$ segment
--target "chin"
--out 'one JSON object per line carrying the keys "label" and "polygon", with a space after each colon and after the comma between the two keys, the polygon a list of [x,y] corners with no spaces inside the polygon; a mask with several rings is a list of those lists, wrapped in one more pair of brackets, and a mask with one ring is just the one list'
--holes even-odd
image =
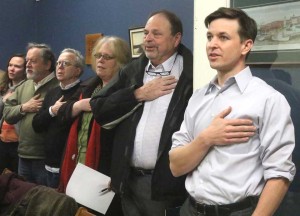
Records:
{"label": "chin", "polygon": [[211,63],[210,62],[210,67],[213,69],[218,69],[218,65]]}
{"label": "chin", "polygon": [[100,78],[103,76],[103,73],[99,71],[97,71],[96,75]]}
{"label": "chin", "polygon": [[152,59],[156,57],[156,54],[152,52],[145,52],[146,57],[151,60]]}

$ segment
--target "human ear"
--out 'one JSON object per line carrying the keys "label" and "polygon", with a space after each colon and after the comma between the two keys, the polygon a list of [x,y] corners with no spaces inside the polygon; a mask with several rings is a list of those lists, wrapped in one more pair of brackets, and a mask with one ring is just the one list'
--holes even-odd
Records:
{"label": "human ear", "polygon": [[250,39],[245,40],[244,42],[242,42],[243,44],[242,49],[242,53],[243,55],[247,55],[247,53],[249,53],[253,46],[254,45],[252,40]]}

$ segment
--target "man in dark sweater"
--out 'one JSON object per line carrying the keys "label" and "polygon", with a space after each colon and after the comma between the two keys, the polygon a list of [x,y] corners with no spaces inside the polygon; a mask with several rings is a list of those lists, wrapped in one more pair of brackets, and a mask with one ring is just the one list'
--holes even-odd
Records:
{"label": "man in dark sweater", "polygon": [[76,92],[80,85],[80,80],[79,78],[83,72],[84,64],[84,60],[79,51],[68,48],[62,51],[56,64],[56,77],[61,82],[59,86],[49,91],[45,97],[42,107],[38,113],[33,118],[32,126],[37,133],[46,132],[45,147],[46,156],[45,161],[45,167],[47,175],[47,186],[57,188],[59,180],[59,173],[62,156],[69,131],[72,121],[62,122],[58,115],[58,111],[61,105],[71,98],[72,95]]}

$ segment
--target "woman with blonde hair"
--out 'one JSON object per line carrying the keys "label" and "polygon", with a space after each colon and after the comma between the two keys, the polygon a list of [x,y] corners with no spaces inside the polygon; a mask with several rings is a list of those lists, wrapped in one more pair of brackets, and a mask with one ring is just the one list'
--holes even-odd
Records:
{"label": "woman with blonde hair", "polygon": [[[97,76],[93,77],[82,83],[80,90],[74,96],[75,99],[61,106],[58,112],[63,114],[65,120],[72,118],[75,118],[74,122],[71,127],[61,168],[60,191],[65,191],[68,182],[78,162],[86,165],[107,175],[110,175],[110,170],[112,146],[113,130],[107,130],[101,127],[94,119],[89,102],[91,98],[106,85],[108,84],[115,74],[127,64],[130,60],[130,50],[127,42],[120,38],[113,36],[106,36],[96,42],[92,54],[92,67]],[[121,208],[119,200],[116,200],[117,196],[105,215],[122,215]]]}

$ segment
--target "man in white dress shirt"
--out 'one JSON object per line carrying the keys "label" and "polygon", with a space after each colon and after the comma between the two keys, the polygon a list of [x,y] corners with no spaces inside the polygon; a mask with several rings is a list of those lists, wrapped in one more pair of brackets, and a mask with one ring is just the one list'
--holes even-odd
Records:
{"label": "man in white dress shirt", "polygon": [[111,175],[112,188],[121,195],[124,215],[129,216],[165,216],[165,211],[182,204],[187,196],[184,185],[185,177],[175,178],[170,171],[168,153],[171,147],[173,133],[179,129],[187,103],[192,93],[193,57],[191,52],[181,42],[183,31],[182,23],[178,17],[170,11],[162,10],[151,14],[145,26],[143,46],[144,52],[141,56],[130,63],[116,75],[114,79],[90,101],[94,116],[98,123],[104,127],[113,122],[117,122],[125,116],[115,129]]}
{"label": "man in white dress shirt", "polygon": [[[175,177],[188,174],[185,184],[187,190],[190,195],[181,209],[181,216],[206,215],[251,216],[273,215],[285,194],[295,174],[295,167],[291,159],[292,152],[295,144],[293,124],[290,117],[290,108],[284,96],[260,79],[252,76],[250,69],[246,66],[245,61],[253,45],[257,32],[256,22],[241,10],[232,8],[220,8],[205,19],[205,24],[208,29],[206,50],[210,66],[218,71],[216,77],[205,87],[196,91],[189,101],[180,130],[173,135],[173,144],[170,153],[170,168]],[[248,125],[239,126],[237,121],[234,128],[229,122],[236,121],[241,118],[249,120]],[[245,132],[236,131],[237,128],[244,128]]]}

